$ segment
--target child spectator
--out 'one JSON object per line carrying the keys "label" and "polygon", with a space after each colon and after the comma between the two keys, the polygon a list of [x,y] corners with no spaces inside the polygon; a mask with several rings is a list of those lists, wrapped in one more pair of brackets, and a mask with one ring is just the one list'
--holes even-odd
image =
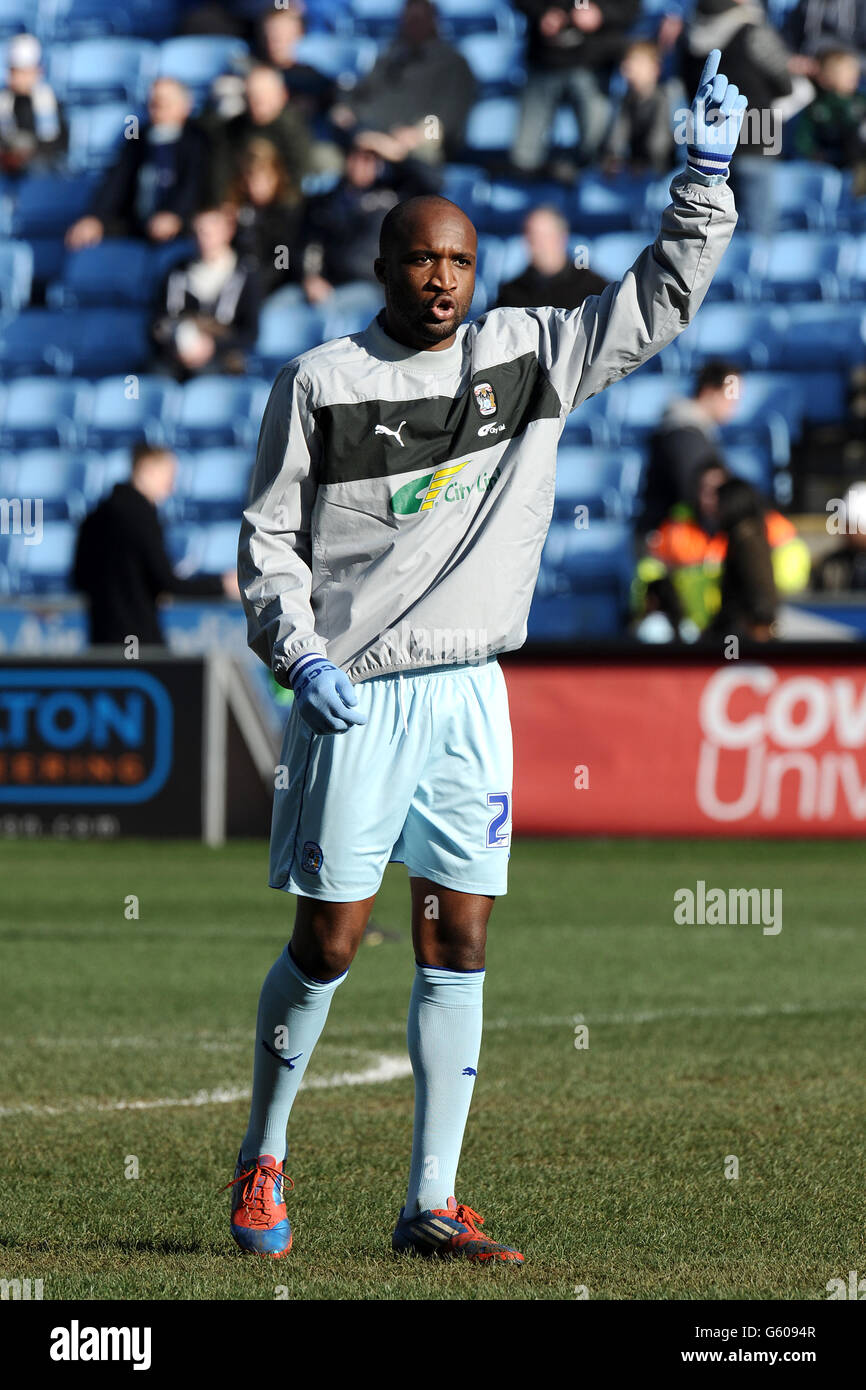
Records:
{"label": "child spectator", "polygon": [[799,119],[795,136],[795,147],[800,158],[823,161],[841,169],[858,169],[856,192],[866,192],[866,96],[858,90],[861,70],[859,56],[851,50],[835,49],[824,53],[818,58],[817,81],[821,91]]}
{"label": "child spectator", "polygon": [[628,86],[620,101],[602,151],[602,161],[607,173],[624,169],[665,173],[676,163],[677,155],[673,132],[676,110],[687,105],[683,88],[677,79],[660,82],[661,63],[658,48],[649,41],[636,41],[628,45],[619,69]]}

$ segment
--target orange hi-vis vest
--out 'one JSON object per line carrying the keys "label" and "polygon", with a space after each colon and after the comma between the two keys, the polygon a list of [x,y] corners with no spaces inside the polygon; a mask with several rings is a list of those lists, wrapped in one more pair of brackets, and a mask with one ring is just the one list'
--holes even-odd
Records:
{"label": "orange hi-vis vest", "polygon": [[[663,523],[648,539],[648,548],[652,554],[669,568],[701,565],[720,566],[724,560],[727,548],[727,536],[721,533],[711,537],[692,519],[671,519]],[[772,550],[796,538],[796,529],[789,520],[776,511],[769,511],[764,515],[767,538]]]}

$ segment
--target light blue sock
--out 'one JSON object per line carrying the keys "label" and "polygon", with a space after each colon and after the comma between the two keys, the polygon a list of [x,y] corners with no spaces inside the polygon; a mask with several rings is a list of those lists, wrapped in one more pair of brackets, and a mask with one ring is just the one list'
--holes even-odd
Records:
{"label": "light blue sock", "polygon": [[410,1217],[421,1211],[446,1207],[448,1197],[455,1194],[457,1168],[476,1075],[481,1042],[484,970],[461,972],[418,965],[410,1002],[407,1039],[415,1081],[415,1103],[412,1159],[405,1213]]}
{"label": "light blue sock", "polygon": [[287,946],[269,971],[262,988],[258,1010],[252,1100],[248,1128],[241,1146],[242,1159],[247,1162],[263,1154],[271,1154],[278,1162],[284,1159],[286,1151],[286,1130],[290,1112],[314,1048],[324,1027],[334,992],[348,972],[329,982],[316,981],[299,970]]}

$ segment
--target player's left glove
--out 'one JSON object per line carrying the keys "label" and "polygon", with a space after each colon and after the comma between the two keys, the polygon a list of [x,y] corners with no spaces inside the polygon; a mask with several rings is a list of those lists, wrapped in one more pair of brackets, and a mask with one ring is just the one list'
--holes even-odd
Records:
{"label": "player's left glove", "polygon": [[353,708],[359,701],[351,682],[345,672],[323,657],[315,657],[305,661],[297,675],[292,677],[292,686],[299,714],[314,731],[321,734],[344,733],[353,725],[364,725],[367,717]]}
{"label": "player's left glove", "polygon": [[747,98],[718,71],[721,54],[720,49],[714,49],[708,54],[689,116],[687,156],[688,168],[705,175],[727,175],[732,155],[737,145],[744,116],[748,103]]}

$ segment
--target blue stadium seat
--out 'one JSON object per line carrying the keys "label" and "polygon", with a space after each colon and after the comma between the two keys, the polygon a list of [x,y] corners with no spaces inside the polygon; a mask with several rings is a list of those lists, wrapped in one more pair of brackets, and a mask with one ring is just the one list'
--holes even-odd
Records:
{"label": "blue stadium seat", "polygon": [[785,316],[771,306],[724,303],[713,303],[702,307],[688,328],[682,332],[671,347],[683,370],[692,370],[709,358],[725,358],[743,367],[768,368],[772,365],[776,348],[785,331]]}
{"label": "blue stadium seat", "polygon": [[131,467],[131,456],[129,448],[120,448],[107,452],[102,450],[98,453],[84,455],[85,473],[84,486],[88,509],[92,509],[100,500],[111,492],[115,484],[129,481]]}
{"label": "blue stadium seat", "polygon": [[458,36],[478,32],[499,31],[509,33],[516,32],[514,13],[510,5],[503,4],[501,0],[437,0],[436,8],[445,31]]}
{"label": "blue stadium seat", "polygon": [[369,71],[375,62],[378,52],[377,44],[373,40],[322,32],[306,34],[299,42],[296,49],[297,61],[307,63],[335,81],[351,83]]}
{"label": "blue stadium seat", "polygon": [[789,464],[791,439],[800,435],[805,406],[804,393],[795,376],[771,372],[748,372],[741,378],[742,392],[736,413],[730,422],[722,427],[721,436],[726,445],[759,442],[766,444],[776,468]]}
{"label": "blue stadium seat", "polygon": [[365,281],[357,281],[338,286],[331,297],[322,307],[324,311],[323,340],[364,331],[383,306],[383,293],[378,284]]}
{"label": "blue stadium seat", "polygon": [[481,234],[478,241],[478,250],[476,270],[476,283],[480,280],[484,285],[488,298],[492,302],[495,298],[502,279],[502,268],[504,260],[504,243],[500,238]]}
{"label": "blue stadium seat", "polygon": [[76,400],[76,422],[83,445],[90,449],[127,449],[138,440],[145,439],[152,444],[167,444],[173,416],[182,390],[177,383],[167,378],[132,374],[125,376],[107,376],[96,382],[88,396]]}
{"label": "blue stadium seat", "polygon": [[577,640],[608,640],[621,636],[626,620],[626,613],[618,584],[612,583],[607,590],[588,594],[547,592],[544,587],[544,575],[542,571],[531,605],[528,621],[528,633],[530,640],[537,642],[573,642]]}
{"label": "blue stadium seat", "polygon": [[[639,220],[639,212],[643,207],[647,190],[651,182],[650,178],[624,174],[608,177],[588,169],[581,177],[569,200],[569,220],[576,231],[588,235],[621,231],[634,227]],[[647,237],[643,236],[643,244],[647,245]]]}
{"label": "blue stadium seat", "polygon": [[150,38],[161,38],[170,33],[178,21],[178,6],[175,0],[125,0],[123,5],[116,4],[116,0],[51,0],[46,4],[42,5],[47,12],[44,23],[45,34],[53,43],[68,42],[107,34],[134,35]]}
{"label": "blue stadium seat", "polygon": [[802,398],[803,419],[811,424],[841,424],[849,421],[850,414],[849,399],[849,366],[842,370],[811,372],[807,379],[808,387],[803,391],[802,378],[796,383]]}
{"label": "blue stadium seat", "polygon": [[560,106],[555,115],[551,135],[551,144],[553,149],[569,152],[573,151],[578,147],[580,135],[577,119],[573,110],[570,106]]}
{"label": "blue stadium seat", "polygon": [[489,96],[499,91],[517,89],[525,76],[523,59],[524,45],[520,39],[504,34],[476,33],[462,38],[457,46],[469,65],[481,89]]}
{"label": "blue stadium seat", "polygon": [[78,442],[75,419],[79,392],[90,392],[88,383],[50,377],[22,377],[9,383],[0,412],[0,448],[5,450],[60,446],[71,448]]}
{"label": "blue stadium seat", "polygon": [[0,4],[0,41],[24,31],[32,33],[37,32],[37,8],[33,0],[3,0]]}
{"label": "blue stadium seat", "polygon": [[[853,299],[863,300],[866,296],[866,235],[859,235],[851,241],[849,251],[843,271],[846,295]],[[866,206],[866,198],[860,198],[861,202]]]}
{"label": "blue stadium seat", "polygon": [[350,8],[354,32],[383,41],[389,41],[396,32],[403,6],[404,0],[352,0]]}
{"label": "blue stadium seat", "polygon": [[[862,301],[851,303],[792,303],[783,311],[786,328],[774,348],[772,365],[780,370],[809,371],[832,368],[845,369],[855,363],[862,362],[866,356],[866,309]],[[811,394],[813,389],[810,381],[807,388]]]}
{"label": "blue stadium seat", "polygon": [[610,406],[614,397],[609,391],[605,391],[588,399],[566,417],[562,438],[562,445],[604,445],[610,442],[612,435],[609,420]]}
{"label": "blue stadium seat", "polygon": [[631,527],[623,522],[595,519],[584,529],[576,529],[573,523],[553,521],[543,548],[537,595],[543,600],[578,594],[583,601],[582,607],[574,607],[574,620],[581,623],[574,636],[598,637],[614,635],[621,628],[627,612],[629,588],[634,566],[634,554]]}
{"label": "blue stadium seat", "polygon": [[465,138],[466,149],[471,156],[482,159],[486,156],[501,155],[510,150],[517,127],[518,103],[515,97],[500,96],[482,99],[473,106],[468,119]]}
{"label": "blue stadium seat", "polygon": [[499,270],[500,284],[510,281],[522,274],[528,263],[528,250],[524,237],[518,233],[502,238],[500,242]]}
{"label": "blue stadium seat", "polygon": [[241,72],[249,54],[248,46],[240,39],[218,35],[196,35],[167,39],[160,47],[158,61],[158,75],[173,77],[184,83],[193,93],[197,101],[201,101],[207,94],[214,79],[224,73]]}
{"label": "blue stadium seat", "polygon": [[248,379],[229,376],[206,375],[186,383],[178,394],[176,406],[168,427],[169,440],[174,448],[197,449],[255,443],[261,419],[255,417],[252,407],[254,394],[258,394],[258,384]]}
{"label": "blue stadium seat", "polygon": [[773,160],[774,176],[773,197],[780,226],[790,229],[809,228],[820,230],[834,228],[842,196],[843,180],[840,171],[830,166],[806,161]]}
{"label": "blue stadium seat", "polygon": [[110,370],[117,370],[119,358],[127,371],[133,372],[146,361],[150,350],[148,316],[130,309],[89,309],[71,313],[46,309],[29,309],[0,327],[0,369],[8,375],[34,375],[41,372],[56,371],[63,375],[99,376]]}
{"label": "blue stadium seat", "polygon": [[66,253],[61,280],[48,287],[46,302],[52,307],[73,307],[93,305],[148,305],[153,299],[156,289],[151,250],[146,243],[130,239],[107,239],[95,246]]}
{"label": "blue stadium seat", "polygon": [[765,496],[773,497],[773,465],[767,448],[758,444],[727,445],[724,450],[725,461],[733,474],[748,481]]}
{"label": "blue stadium seat", "polygon": [[65,247],[62,239],[58,237],[33,237],[28,239],[33,255],[33,278],[35,284],[43,285],[59,276],[61,272],[65,255]]}
{"label": "blue stadium seat", "polygon": [[635,450],[572,447],[564,445],[558,450],[554,519],[574,523],[576,506],[586,506],[591,518],[605,517],[614,520],[626,520],[633,516],[641,481],[642,455]]}
{"label": "blue stadium seat", "polygon": [[81,460],[74,455],[62,450],[35,449],[19,452],[14,460],[0,460],[0,468],[6,486],[11,486],[12,495],[20,498],[41,499],[43,520],[80,520],[85,511],[84,466]]}
{"label": "blue stadium seat", "polygon": [[237,564],[238,536],[239,526],[237,516],[230,520],[214,522],[200,528],[200,534],[195,554],[195,570],[205,573],[221,573],[235,570]]}
{"label": "blue stadium seat", "polygon": [[836,235],[821,236],[811,232],[780,232],[770,240],[762,267],[761,284],[762,297],[782,301],[795,299],[806,300],[818,298],[828,301],[839,300],[846,259],[850,259],[851,245],[847,238]]}
{"label": "blue stadium seat", "polygon": [[4,313],[16,312],[29,303],[33,276],[33,251],[28,243],[20,241],[0,242],[0,310]]}
{"label": "blue stadium seat", "polygon": [[691,382],[689,377],[654,374],[641,369],[602,394],[602,398],[608,400],[607,422],[612,438],[619,441],[640,444],[657,426],[669,401],[674,398],[691,395]]}
{"label": "blue stadium seat", "polygon": [[246,503],[253,455],[249,449],[226,448],[205,450],[197,453],[180,456],[175,501],[179,515],[186,521],[229,521],[235,526],[235,550],[237,546],[237,533],[240,515]]}
{"label": "blue stadium seat", "polygon": [[8,376],[21,376],[48,372],[54,370],[65,370],[68,375],[71,371],[69,352],[74,332],[74,321],[70,316],[54,311],[39,308],[26,310],[14,319],[0,325],[0,374]]}
{"label": "blue stadium seat", "polygon": [[441,195],[458,204],[474,222],[478,207],[486,199],[487,172],[481,165],[449,163],[442,167]]}
{"label": "blue stadium seat", "polygon": [[155,71],[157,50],[151,42],[135,38],[110,37],[90,39],[52,48],[48,72],[50,80],[60,100],[71,106],[92,106],[108,102],[121,101],[135,106],[145,99],[147,88]]}
{"label": "blue stadium seat", "polygon": [[10,541],[7,561],[17,591],[24,594],[33,593],[66,592],[70,589],[70,574],[74,558],[77,530],[75,525],[68,521],[45,521],[38,544],[27,544],[27,538],[21,535],[13,536]]}
{"label": "blue stadium seat", "polygon": [[317,307],[298,303],[293,299],[286,303],[283,298],[284,292],[279,290],[266,301],[260,316],[259,335],[252,357],[253,369],[265,374],[276,370],[285,362],[324,341],[324,315]]}
{"label": "blue stadium seat", "polygon": [[61,238],[69,225],[85,213],[92,199],[95,183],[93,178],[71,178],[54,174],[30,174],[22,183],[15,199],[5,210],[0,231],[15,238],[23,239],[42,238]]}
{"label": "blue stadium seat", "polygon": [[554,183],[541,183],[519,179],[498,178],[477,183],[472,212],[464,203],[460,204],[471,217],[479,231],[489,234],[507,236],[520,232],[526,216],[533,208],[542,205],[555,206],[567,217],[566,197],[561,185]]}
{"label": "blue stadium seat", "polygon": [[708,289],[705,302],[728,301],[752,302],[760,298],[760,282],[758,270],[760,251],[758,240],[747,232],[736,231],[724,254]]}
{"label": "blue stadium seat", "polygon": [[70,112],[70,130],[68,165],[71,171],[78,173],[86,172],[97,173],[104,170],[114,162],[129,116],[139,114],[130,110],[128,103],[108,103],[88,108],[79,108]]}
{"label": "blue stadium seat", "polygon": [[648,243],[647,237],[643,231],[628,232],[624,231],[599,236],[594,239],[592,254],[592,267],[595,272],[610,281],[619,281]]}

